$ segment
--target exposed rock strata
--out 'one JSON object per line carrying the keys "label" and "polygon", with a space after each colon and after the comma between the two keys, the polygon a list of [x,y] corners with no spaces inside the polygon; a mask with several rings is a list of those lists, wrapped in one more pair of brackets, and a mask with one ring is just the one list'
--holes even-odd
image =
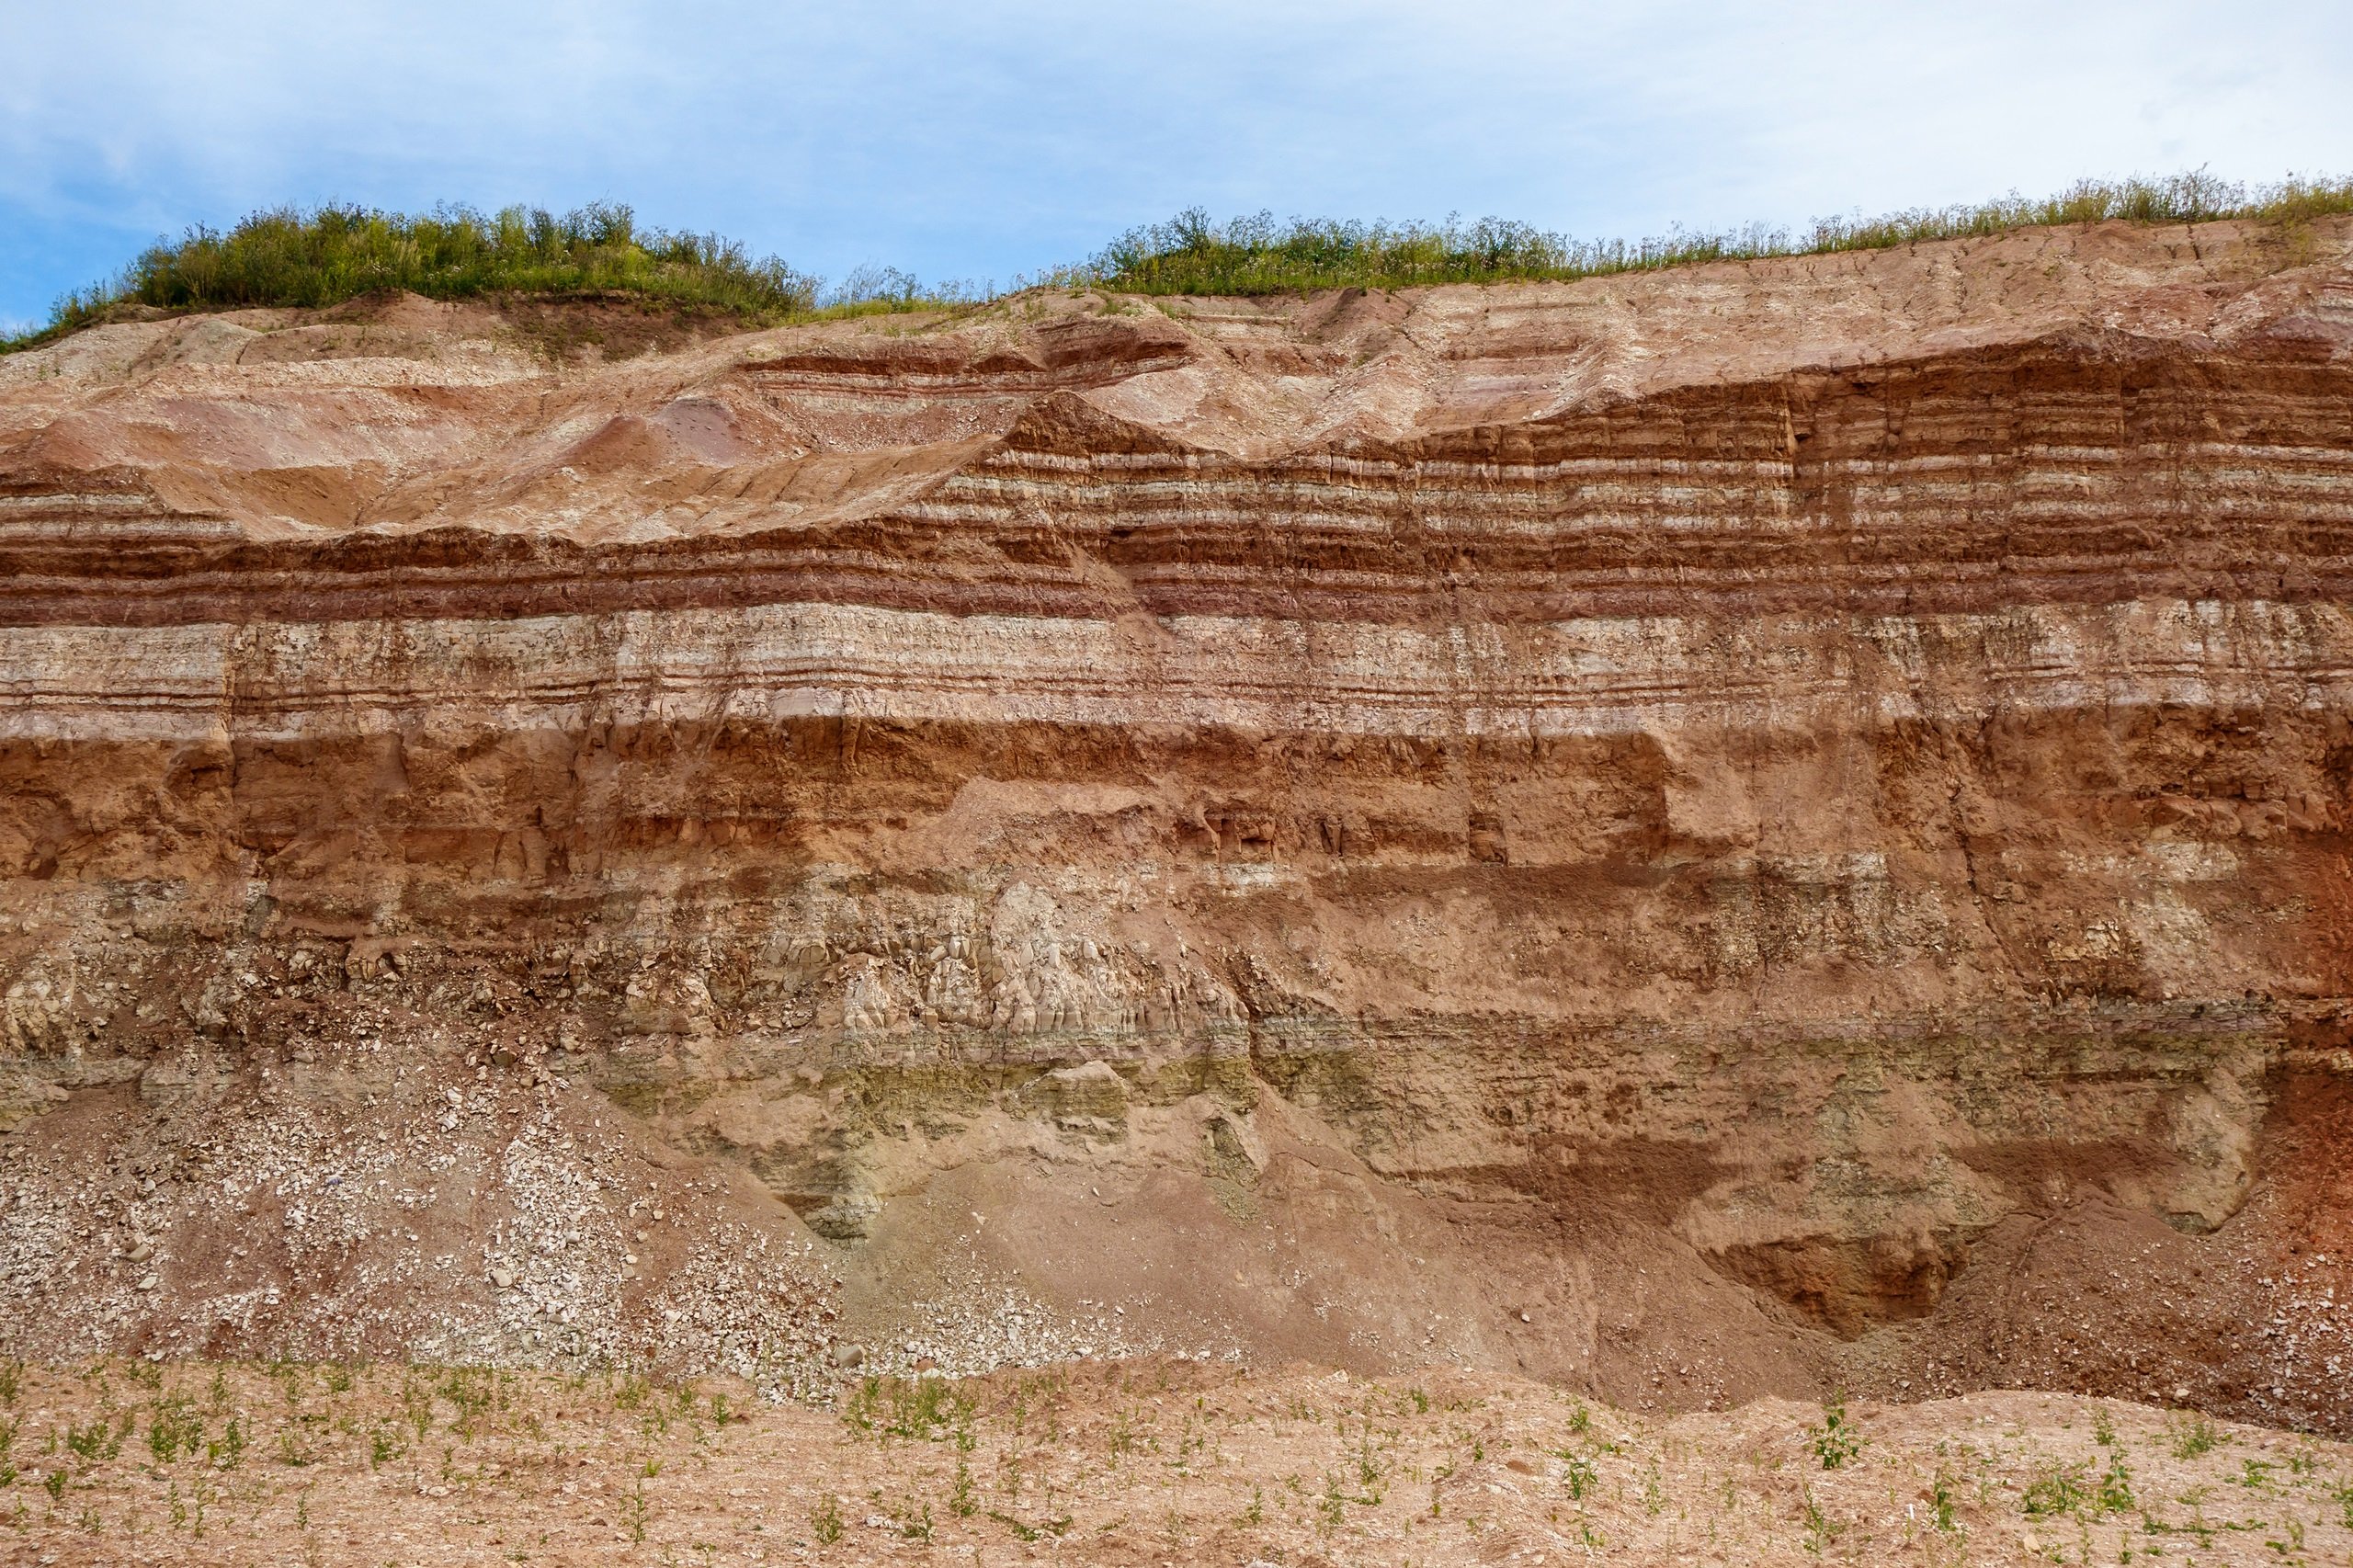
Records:
{"label": "exposed rock strata", "polygon": [[[2334,1256],[2332,1108],[2347,1033],[2348,701],[2353,684],[2353,281],[2345,227],[2086,231],[1551,286],[1144,306],[1038,298],[964,321],[754,334],[594,367],[535,359],[489,314],[408,302],[327,318],[267,313],[106,328],[0,363],[0,1026],[25,1198],[0,1218],[24,1263],[0,1326],[20,1346],[181,1344],[210,1312],[204,1221],[168,1189],[79,1238],[55,1230],[54,1184],[102,1126],[134,1163],[199,1113],[220,1141],[282,1101],[381,1095],[429,1139],[457,1083],[452,1144],[489,1174],[517,1128],[714,1177],[696,1199],[814,1257],[776,1290],[830,1290],[877,1354],[997,1359],[1036,1347],[1300,1351],[1374,1366],[1454,1355],[1678,1403],[1848,1380],[2066,1381],[2343,1420],[2332,1304],[2281,1342],[2241,1323],[2269,1260]],[[455,1274],[402,1289],[481,1319],[480,1355],[558,1354],[515,1326],[483,1213],[453,1225]],[[653,1264],[594,1295],[615,1329],[582,1350],[664,1343]],[[909,1323],[947,1280],[1012,1314],[977,1340]],[[247,1332],[299,1337],[335,1298],[290,1250],[280,1310]],[[2143,1270],[2185,1270],[2208,1247],[2219,1278],[2149,1322]],[[103,1276],[163,1279],[94,1324],[53,1315]],[[815,1355],[814,1303],[777,1341]]]}

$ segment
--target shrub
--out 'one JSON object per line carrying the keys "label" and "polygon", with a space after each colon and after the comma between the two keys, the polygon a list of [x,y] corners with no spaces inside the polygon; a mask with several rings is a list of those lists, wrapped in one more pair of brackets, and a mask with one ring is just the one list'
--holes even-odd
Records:
{"label": "shrub", "polygon": [[[732,314],[749,324],[968,305],[996,297],[965,284],[926,285],[898,268],[861,266],[835,287],[721,237],[642,227],[629,206],[598,202],[561,215],[514,206],[490,215],[462,205],[407,215],[358,206],[287,207],[252,213],[224,233],[201,226],[147,248],[119,278],[63,297],[42,329],[0,342],[0,353],[34,346],[108,319],[126,305],[189,312],[256,307],[320,307],[396,289],[444,300],[502,295],[622,295],[653,303]],[[2118,221],[2148,224],[2250,219],[2295,225],[2353,210],[2353,177],[2288,178],[2272,185],[2244,186],[2199,171],[2161,178],[2082,181],[2046,199],[2012,195],[1979,204],[1819,220],[1799,232],[1756,224],[1713,233],[1676,229],[1662,237],[1582,240],[1501,217],[1435,224],[1244,215],[1218,222],[1199,207],[1124,233],[1085,264],[1042,272],[1034,281],[1120,295],[1255,295],[1333,288],[1392,289],[1438,284],[1569,279],[1720,261],[1886,248],[2043,226]]]}
{"label": "shrub", "polygon": [[1821,1423],[1809,1426],[1806,1430],[1821,1465],[1825,1470],[1836,1470],[1859,1457],[1863,1442],[1847,1415],[1843,1393],[1834,1392],[1824,1405],[1824,1416]]}
{"label": "shrub", "polygon": [[2130,1473],[2121,1447],[2111,1449],[2109,1464],[2098,1483],[2096,1499],[2101,1512],[2127,1512],[2135,1506]]}
{"label": "shrub", "polygon": [[201,1415],[185,1395],[176,1395],[158,1401],[153,1407],[148,1435],[150,1449],[157,1463],[169,1463],[183,1453],[193,1457],[204,1443],[204,1424]]}
{"label": "shrub", "polygon": [[762,325],[818,315],[938,308],[980,297],[966,286],[926,287],[896,269],[860,268],[832,291],[773,256],[754,257],[740,244],[710,233],[675,233],[640,225],[626,205],[597,203],[562,215],[515,206],[489,215],[461,205],[411,215],[338,204],[255,211],[223,233],[202,225],[142,251],[119,278],[63,297],[43,329],[0,343],[0,351],[29,347],[107,320],[126,305],[184,312],[264,307],[319,308],[388,290],[407,290],[441,301],[500,295],[623,295],[653,303],[718,312]]}
{"label": "shrub", "polygon": [[2084,1466],[2078,1464],[2050,1469],[2027,1487],[2023,1502],[2024,1511],[2030,1516],[2043,1517],[2075,1514],[2092,1496],[2084,1481]]}
{"label": "shrub", "polygon": [[2204,1415],[2195,1412],[2177,1413],[2167,1420],[2167,1430],[2172,1450],[2177,1459],[2187,1460],[2200,1457],[2214,1449],[2222,1438],[2211,1423]]}
{"label": "shrub", "polygon": [[1907,210],[1874,218],[1827,217],[1797,233],[1757,225],[1713,233],[1677,230],[1652,238],[1582,240],[1498,217],[1434,225],[1294,218],[1279,222],[1267,211],[1217,222],[1199,207],[1123,234],[1080,270],[1082,280],[1109,290],[1143,294],[1253,295],[1335,287],[1389,289],[1438,284],[1574,278],[1728,260],[1889,248],[1923,242],[1992,235],[2029,227],[2115,221],[2157,223],[2255,219],[2296,222],[2353,210],[2353,178],[2290,179],[2248,187],[2199,171],[2164,178],[2079,181],[2059,195],[2038,200],[2013,195],[1981,204]]}

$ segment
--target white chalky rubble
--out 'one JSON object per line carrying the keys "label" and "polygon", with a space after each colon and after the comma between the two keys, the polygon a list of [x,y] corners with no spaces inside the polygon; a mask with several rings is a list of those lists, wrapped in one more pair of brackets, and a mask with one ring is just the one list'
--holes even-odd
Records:
{"label": "white chalky rubble", "polygon": [[32,1142],[1,1141],[0,1344],[25,1342],[31,1324],[77,1353],[241,1354],[339,1359],[388,1354],[435,1363],[644,1368],[739,1375],[772,1397],[820,1397],[830,1385],[834,1282],[807,1242],[780,1241],[719,1216],[693,1182],[669,1181],[693,1206],[697,1234],[678,1265],[642,1280],[630,1243],[649,1167],[618,1132],[528,1081],[429,1087],[433,1052],[418,1051],[404,1068],[372,1072],[358,1104],[296,1089],[269,1066],[242,1081],[225,1070],[187,1075],[203,1088],[179,1096],[158,1133],[119,1148],[96,1179]]}
{"label": "white chalky rubble", "polygon": [[1116,1304],[1083,1301],[1074,1312],[1059,1312],[1019,1287],[968,1267],[951,1267],[942,1272],[939,1290],[906,1304],[900,1328],[863,1358],[862,1369],[869,1373],[906,1375],[933,1370],[949,1377],[973,1376],[1009,1367],[1039,1367],[1087,1358],[1115,1359],[1171,1353],[1182,1359],[1239,1361],[1243,1352],[1230,1338],[1204,1336],[1189,1343],[1127,1323],[1125,1312]]}

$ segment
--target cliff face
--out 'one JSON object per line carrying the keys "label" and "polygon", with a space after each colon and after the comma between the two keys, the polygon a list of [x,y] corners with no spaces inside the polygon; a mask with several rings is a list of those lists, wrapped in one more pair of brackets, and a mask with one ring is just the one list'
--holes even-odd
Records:
{"label": "cliff face", "polygon": [[806,1382],[851,1338],[875,1361],[991,1362],[1148,1346],[1314,1356],[1374,1368],[1461,1358],[1677,1404],[1799,1388],[2032,1381],[2204,1399],[2333,1424],[2348,1409],[2335,1358],[2353,754],[2353,227],[2103,229],[1544,286],[1252,301],[1028,299],[965,321],[833,324],[555,364],[492,312],[419,302],[112,326],[0,365],[0,981],[14,1199],[0,1216],[0,1338],[19,1348],[350,1349],[510,1359],[657,1353]]}

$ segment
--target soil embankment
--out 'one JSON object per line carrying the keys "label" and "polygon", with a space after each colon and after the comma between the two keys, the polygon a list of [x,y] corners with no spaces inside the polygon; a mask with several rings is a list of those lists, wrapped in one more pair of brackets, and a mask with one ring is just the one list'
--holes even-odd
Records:
{"label": "soil embankment", "polygon": [[1891,1399],[2016,1385],[2185,1403],[2268,1424],[2347,1427],[2345,1146],[2353,767],[2353,229],[2104,227],[1558,284],[1242,301],[1031,297],[954,319],[868,321],[551,356],[545,322],[415,301],[109,325],[0,364],[0,1347],[25,1355],[389,1357],[558,1368],[630,1359],[808,1391],[844,1367],[959,1372],[1144,1352],[1533,1378],[1657,1413],[1847,1389]]}

